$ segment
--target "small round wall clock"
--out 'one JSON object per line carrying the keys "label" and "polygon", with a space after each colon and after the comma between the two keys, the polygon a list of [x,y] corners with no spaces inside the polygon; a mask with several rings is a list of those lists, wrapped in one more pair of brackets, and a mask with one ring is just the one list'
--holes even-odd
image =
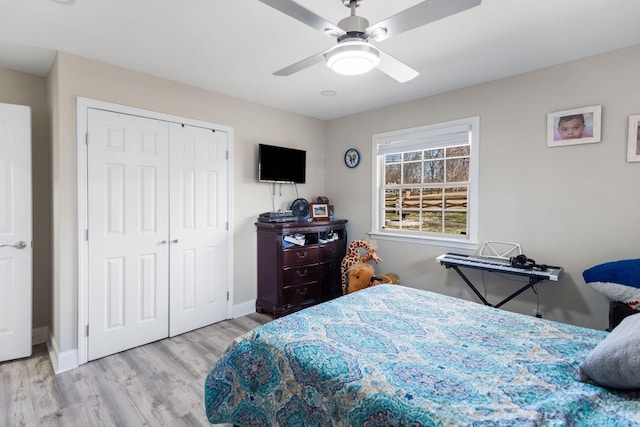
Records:
{"label": "small round wall clock", "polygon": [[345,152],[344,159],[345,165],[350,168],[354,168],[358,166],[360,162],[360,154],[358,150],[354,148],[350,148]]}

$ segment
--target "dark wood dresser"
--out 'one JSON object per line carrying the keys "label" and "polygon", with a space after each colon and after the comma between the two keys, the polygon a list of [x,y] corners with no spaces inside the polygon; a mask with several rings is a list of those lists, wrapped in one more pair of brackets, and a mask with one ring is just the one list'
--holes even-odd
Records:
{"label": "dark wood dresser", "polygon": [[[256,223],[257,231],[257,286],[256,312],[269,313],[276,318],[312,305],[332,299],[342,295],[340,272],[340,264],[346,253],[347,239],[346,220],[300,222],[290,223]],[[283,241],[285,236],[303,235],[304,244],[300,245]]]}

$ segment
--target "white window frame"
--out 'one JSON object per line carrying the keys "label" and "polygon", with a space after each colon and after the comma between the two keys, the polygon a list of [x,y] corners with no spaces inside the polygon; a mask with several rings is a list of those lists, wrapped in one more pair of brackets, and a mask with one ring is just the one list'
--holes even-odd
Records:
{"label": "white window frame", "polygon": [[[478,246],[478,235],[479,141],[480,117],[472,117],[429,125],[377,134],[372,136],[372,216],[371,220],[372,228],[370,236],[375,239],[434,245],[476,250]],[[461,134],[469,138],[470,148],[469,172],[468,207],[468,229],[466,235],[448,235],[444,234],[384,229],[384,154],[379,154],[379,146],[382,151],[384,145],[392,143],[396,146],[404,149],[437,148],[438,144],[451,138],[459,138]]]}

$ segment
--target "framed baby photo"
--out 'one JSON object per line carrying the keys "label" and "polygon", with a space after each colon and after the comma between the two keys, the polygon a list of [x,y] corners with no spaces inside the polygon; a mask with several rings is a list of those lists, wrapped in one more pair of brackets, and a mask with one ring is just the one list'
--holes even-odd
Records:
{"label": "framed baby photo", "polygon": [[547,114],[547,147],[555,147],[600,142],[601,136],[601,105],[592,106],[553,112]]}
{"label": "framed baby photo", "polygon": [[629,121],[628,147],[627,156],[627,162],[640,162],[640,114],[630,116]]}
{"label": "framed baby photo", "polygon": [[329,205],[326,203],[312,203],[310,204],[311,212],[311,218],[316,219],[328,219],[329,217]]}

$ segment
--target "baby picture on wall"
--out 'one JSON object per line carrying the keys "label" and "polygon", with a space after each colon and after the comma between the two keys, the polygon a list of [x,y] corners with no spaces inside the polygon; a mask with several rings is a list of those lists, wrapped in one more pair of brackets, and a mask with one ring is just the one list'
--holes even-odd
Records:
{"label": "baby picture on wall", "polygon": [[547,145],[550,147],[598,142],[600,141],[600,128],[601,106],[593,106],[569,110],[548,113],[547,124]]}
{"label": "baby picture on wall", "polygon": [[557,123],[556,130],[554,134],[554,140],[579,139],[593,136],[593,113],[585,113],[583,114],[575,114],[559,117],[556,119]]}

